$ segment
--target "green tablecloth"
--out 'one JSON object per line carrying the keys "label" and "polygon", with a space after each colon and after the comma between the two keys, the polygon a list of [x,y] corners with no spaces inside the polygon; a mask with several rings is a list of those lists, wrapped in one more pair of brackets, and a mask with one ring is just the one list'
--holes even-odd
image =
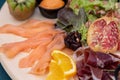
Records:
{"label": "green tablecloth", "polygon": [[[11,80],[9,76],[7,74],[3,68],[1,64],[0,65],[0,80]],[[0,10],[3,5],[5,1],[6,0],[0,0]]]}

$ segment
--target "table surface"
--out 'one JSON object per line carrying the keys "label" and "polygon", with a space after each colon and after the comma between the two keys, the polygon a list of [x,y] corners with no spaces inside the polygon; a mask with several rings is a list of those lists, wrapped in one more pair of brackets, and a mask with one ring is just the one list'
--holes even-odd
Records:
{"label": "table surface", "polygon": [[[11,80],[11,79],[8,75],[3,68],[1,64],[0,65],[0,80]],[[0,0],[0,10],[2,6],[4,4],[5,0]]]}

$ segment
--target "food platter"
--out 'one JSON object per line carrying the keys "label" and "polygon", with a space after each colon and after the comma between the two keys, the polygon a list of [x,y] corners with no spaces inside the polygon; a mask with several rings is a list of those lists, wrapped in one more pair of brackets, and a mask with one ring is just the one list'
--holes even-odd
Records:
{"label": "food platter", "polygon": [[[43,8],[48,11],[44,13],[40,12],[41,10],[41,6],[37,7],[33,6],[35,10],[32,16],[29,18],[24,14],[29,12],[23,11],[26,10],[23,4],[12,7],[10,6],[14,4],[5,3],[1,10],[0,17],[0,34],[0,49],[0,61],[6,71],[13,80],[44,80],[45,78],[48,80],[53,80],[54,75],[55,76],[54,80],[60,80],[68,78],[67,76],[71,79],[71,78],[75,80],[81,79],[82,80],[87,79],[87,80],[91,79],[96,80],[96,79],[103,80],[110,79],[114,80],[114,74],[110,74],[109,72],[114,73],[117,67],[120,63],[120,56],[115,53],[120,51],[120,34],[119,25],[120,15],[118,2],[110,1],[108,5],[105,3],[109,1],[95,1],[91,4],[88,3],[92,1],[83,1],[83,3],[87,3],[89,5],[83,4],[78,0],[80,4],[76,9],[76,0],[73,0],[68,4],[57,10],[58,9],[49,9]],[[53,19],[51,13],[48,13],[49,10],[54,11],[56,10],[60,12],[54,12],[58,19]],[[72,67],[68,67],[68,63],[65,65],[67,61],[65,60],[66,58]],[[100,76],[95,73],[100,71]],[[66,65],[69,69],[65,70]],[[50,16],[45,15],[47,12]],[[104,3],[107,6],[103,6]],[[110,8],[109,5],[113,5]],[[44,73],[45,75],[40,76]],[[95,7],[95,10],[92,8]],[[60,70],[60,74],[58,70]],[[25,21],[18,21],[23,20]],[[48,72],[48,74],[45,73]],[[56,74],[59,73],[59,77],[58,74]],[[105,76],[108,75],[108,77]],[[9,5],[9,10],[8,8]]]}
{"label": "food platter", "polygon": [[[23,57],[24,56],[26,55],[24,54],[19,55],[12,59],[8,59],[4,54],[0,53],[0,61],[5,70],[8,74],[13,80],[23,80],[24,77],[24,80],[43,80],[44,78],[44,76],[37,76],[27,73],[29,72],[28,70],[30,69],[22,69],[18,68],[18,63],[19,59]],[[25,22],[23,21],[19,21],[15,19],[10,15],[7,3],[5,1],[5,3],[1,9],[0,14],[0,26],[4,25],[5,24],[19,24]],[[24,40],[24,38],[9,34],[0,34],[0,45],[7,42],[19,41]],[[39,10],[37,7],[32,17],[29,19],[33,18],[31,19],[34,19],[42,20],[47,19],[41,15]]]}

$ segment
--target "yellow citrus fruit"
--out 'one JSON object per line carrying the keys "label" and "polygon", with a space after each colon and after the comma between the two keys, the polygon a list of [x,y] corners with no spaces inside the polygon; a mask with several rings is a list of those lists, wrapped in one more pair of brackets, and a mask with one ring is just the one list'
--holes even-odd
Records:
{"label": "yellow citrus fruit", "polygon": [[55,50],[52,52],[52,56],[55,61],[57,61],[58,65],[61,67],[64,72],[65,77],[68,78],[74,76],[76,73],[76,65],[72,58],[65,53],[61,51],[57,50]]}
{"label": "yellow citrus fruit", "polygon": [[65,79],[63,70],[61,68],[57,63],[56,61],[52,60],[51,61],[49,67],[49,72],[47,76],[46,80],[68,80],[66,79]]}

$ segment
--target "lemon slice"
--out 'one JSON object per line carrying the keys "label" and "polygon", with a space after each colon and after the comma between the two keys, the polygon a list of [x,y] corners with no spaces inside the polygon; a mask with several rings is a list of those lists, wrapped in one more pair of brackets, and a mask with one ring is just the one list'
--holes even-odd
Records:
{"label": "lemon slice", "polygon": [[69,78],[70,77],[74,76],[76,73],[76,65],[72,58],[65,53],[61,51],[57,50],[55,50],[52,52],[52,56],[53,58],[58,64],[62,69],[64,72],[65,77]]}

